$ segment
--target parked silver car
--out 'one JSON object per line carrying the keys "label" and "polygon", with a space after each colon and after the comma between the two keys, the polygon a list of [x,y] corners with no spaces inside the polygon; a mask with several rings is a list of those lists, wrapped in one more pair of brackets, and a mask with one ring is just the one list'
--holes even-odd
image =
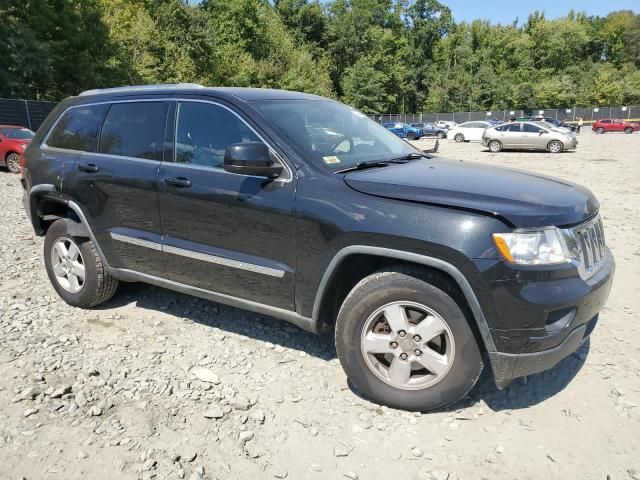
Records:
{"label": "parked silver car", "polygon": [[493,152],[499,152],[504,149],[545,150],[554,153],[559,153],[565,150],[575,149],[578,143],[574,134],[569,133],[555,129],[547,128],[537,122],[513,122],[485,129],[482,138],[482,144],[487,147]]}

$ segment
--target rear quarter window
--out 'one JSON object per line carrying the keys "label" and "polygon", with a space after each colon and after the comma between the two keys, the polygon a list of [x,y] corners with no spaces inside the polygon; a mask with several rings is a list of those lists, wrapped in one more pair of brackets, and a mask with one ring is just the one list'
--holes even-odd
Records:
{"label": "rear quarter window", "polygon": [[90,152],[96,152],[98,147],[98,142],[101,126],[104,120],[108,105],[90,105],[84,106],[72,107],[66,111],[55,125],[46,142],[47,146],[70,150]]}

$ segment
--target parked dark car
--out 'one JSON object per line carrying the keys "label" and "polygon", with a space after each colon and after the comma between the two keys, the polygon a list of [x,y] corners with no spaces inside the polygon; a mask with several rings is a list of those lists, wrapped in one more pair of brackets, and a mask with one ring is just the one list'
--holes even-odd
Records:
{"label": "parked dark car", "polygon": [[568,123],[563,120],[556,118],[547,117],[541,116],[536,117],[532,117],[532,121],[543,121],[549,123],[553,125],[557,128],[561,128],[568,129],[573,132],[576,132],[578,126],[575,124]]}
{"label": "parked dark car", "polygon": [[390,122],[383,125],[385,128],[401,138],[405,138],[411,140],[416,140],[424,136],[423,130],[412,126],[402,122]]}
{"label": "parked dark car", "polygon": [[412,123],[411,126],[418,129],[422,130],[423,136],[432,137],[436,137],[440,139],[446,138],[447,130],[443,128],[438,127],[433,124],[429,123]]}
{"label": "parked dark car", "polygon": [[622,132],[629,134],[636,132],[640,130],[640,123],[627,121],[620,119],[602,119],[595,122],[592,126],[592,131],[593,131],[599,134],[603,134],[609,132]]}
{"label": "parked dark car", "polygon": [[313,333],[334,332],[337,354],[353,386],[365,396],[388,406],[425,411],[455,402],[472,388],[488,361],[499,389],[515,378],[548,369],[577,349],[592,333],[611,286],[615,262],[605,242],[598,202],[589,190],[571,183],[520,171],[436,158],[412,146],[354,109],[322,97],[286,91],[179,85],[98,90],[62,101],[46,119],[22,158],[25,209],[37,235],[44,236],[44,266],[57,293],[70,305],[88,309],[111,299],[120,281],[140,281],[287,320]]}
{"label": "parked dark car", "polygon": [[24,127],[9,125],[0,125],[0,164],[4,165],[11,173],[19,173],[19,160],[26,147],[34,136],[34,132]]}

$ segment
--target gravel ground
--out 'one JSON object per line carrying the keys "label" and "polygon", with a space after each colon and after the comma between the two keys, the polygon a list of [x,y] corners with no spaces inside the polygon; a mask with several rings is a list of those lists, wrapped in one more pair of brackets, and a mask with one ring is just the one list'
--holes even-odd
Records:
{"label": "gravel ground", "polygon": [[[454,409],[423,415],[392,410],[366,402],[349,389],[330,339],[315,337],[280,321],[141,284],[123,284],[114,299],[99,309],[84,311],[69,307],[58,298],[48,282],[42,260],[42,239],[35,237],[21,207],[22,192],[16,176],[0,171],[0,468],[0,479],[139,479],[307,478],[312,479],[445,479],[518,478],[640,479],[640,357],[638,324],[640,308],[640,215],[640,134],[599,136],[584,132],[577,152],[559,154],[512,152],[490,154],[478,144],[441,143],[440,155],[456,159],[506,165],[569,179],[589,186],[600,198],[608,240],[619,264],[610,300],[589,343],[549,372],[522,379],[499,392],[488,376]],[[433,141],[418,142],[424,149]]]}

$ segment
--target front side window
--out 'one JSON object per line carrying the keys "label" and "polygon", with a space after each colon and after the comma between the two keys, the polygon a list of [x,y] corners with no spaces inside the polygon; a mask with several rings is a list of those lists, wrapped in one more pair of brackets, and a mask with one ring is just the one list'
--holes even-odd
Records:
{"label": "front side window", "polygon": [[47,145],[51,147],[86,152],[96,152],[97,150],[100,131],[108,105],[89,105],[71,108],[65,112],[54,128],[47,141]]}
{"label": "front side window", "polygon": [[[384,127],[373,121],[363,114],[352,108],[334,101],[306,99],[302,100],[261,100],[252,102],[255,108],[307,159],[331,171],[340,170],[354,166],[360,162],[385,161],[415,153],[419,151]],[[400,127],[405,126],[400,122]]]}
{"label": "front side window", "polygon": [[223,168],[225,151],[229,145],[237,143],[252,142],[262,142],[255,133],[237,116],[222,106],[207,103],[191,102],[183,102],[178,105],[176,134],[175,139],[175,162],[184,163],[215,168]]}
{"label": "front side window", "polygon": [[153,160],[162,160],[162,156],[166,118],[166,105],[161,102],[133,102],[131,103],[118,103],[112,104],[105,119],[100,138],[99,153]]}
{"label": "front side window", "polygon": [[539,133],[544,130],[536,126],[529,124],[524,124],[523,127],[523,131],[529,133]]}
{"label": "front side window", "polygon": [[7,139],[16,140],[29,140],[33,138],[34,132],[26,128],[0,128],[0,134],[4,135]]}

